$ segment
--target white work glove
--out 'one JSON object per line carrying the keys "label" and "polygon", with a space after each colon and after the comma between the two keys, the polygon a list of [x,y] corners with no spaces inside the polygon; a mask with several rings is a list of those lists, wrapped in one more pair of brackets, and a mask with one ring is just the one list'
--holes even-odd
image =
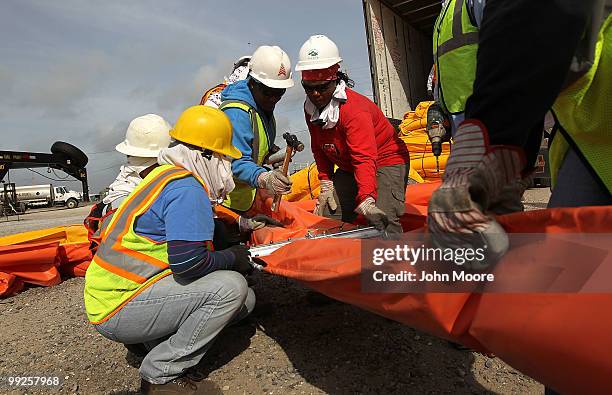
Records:
{"label": "white work glove", "polygon": [[260,229],[268,225],[283,227],[282,223],[270,217],[263,214],[258,214],[250,218],[242,216],[239,217],[237,222],[238,222],[240,232],[248,232]]}
{"label": "white work glove", "polygon": [[277,169],[272,171],[262,172],[258,177],[257,181],[260,188],[265,189],[272,194],[276,195],[279,194],[286,194],[290,192],[292,184],[292,181],[285,175],[281,171]]}
{"label": "white work glove", "polygon": [[489,207],[489,212],[490,212],[496,215],[500,215],[524,211],[524,206],[522,202],[522,197],[525,191],[532,185],[533,178],[530,174],[528,176],[515,180],[502,188],[497,198],[492,201]]}
{"label": "white work glove", "polygon": [[362,215],[367,219],[368,223],[374,227],[379,230],[383,230],[388,226],[389,220],[387,214],[375,205],[375,201],[372,197],[368,197],[359,204],[355,210],[355,212]]}
{"label": "white work glove", "polygon": [[330,211],[335,211],[337,208],[337,204],[335,200],[334,193],[334,186],[332,180],[320,180],[320,193],[317,200],[313,214],[320,216],[322,216],[324,212],[326,206],[329,206]]}
{"label": "white work glove", "polygon": [[[265,162],[266,164],[270,165],[275,169],[279,167],[283,164],[285,158],[287,147],[283,147],[285,148],[280,149],[274,153],[268,156],[268,157]],[[292,153],[292,158],[295,154],[297,150],[293,150]]]}
{"label": "white work glove", "polygon": [[526,163],[522,149],[508,146],[489,146],[487,132],[484,126],[478,122],[467,120],[461,124],[457,131],[451,154],[447,163],[443,183],[440,188],[433,193],[429,203],[428,216],[428,226],[434,244],[440,248],[479,248],[486,245],[486,259],[482,262],[475,261],[465,265],[471,269],[482,270],[495,263],[505,254],[509,246],[509,240],[504,230],[489,214],[491,207],[497,202],[504,200],[504,187],[514,197],[520,192],[518,187],[512,192],[510,186],[521,180],[521,172]]}

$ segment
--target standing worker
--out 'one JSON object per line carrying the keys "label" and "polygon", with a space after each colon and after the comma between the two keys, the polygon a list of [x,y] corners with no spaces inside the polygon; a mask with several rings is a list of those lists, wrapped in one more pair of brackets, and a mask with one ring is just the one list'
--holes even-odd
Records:
{"label": "standing worker", "polygon": [[565,207],[612,204],[612,168],[609,164],[611,143],[609,114],[612,91],[611,77],[612,31],[609,8],[604,8],[603,1],[586,0],[517,0],[509,3],[499,0],[475,1],[452,0],[444,6],[438,19],[434,37],[440,95],[451,112],[461,107],[452,107],[465,101],[465,119],[458,128],[442,186],[433,194],[429,206],[429,229],[435,235],[481,233],[493,228],[500,229],[492,214],[511,211],[519,205],[524,188],[509,188],[531,171],[536,157],[542,131],[541,125],[547,111],[552,107],[559,122],[559,130],[553,137],[549,153],[553,188],[549,207]]}
{"label": "standing worker", "polygon": [[[323,34],[310,37],[301,47],[296,71],[302,71],[302,85],[307,95],[304,106],[306,121],[311,137],[311,145],[321,184],[321,190],[314,213],[340,219],[345,222],[354,222],[357,213],[363,215],[370,224],[391,233],[402,233],[402,228],[399,219],[405,212],[405,191],[408,180],[410,162],[407,148],[383,113],[372,101],[350,89],[354,85],[347,75],[339,70],[341,59],[336,44]],[[334,165],[339,167],[334,173]]]}
{"label": "standing worker", "polygon": [[187,370],[199,362],[221,330],[233,320],[241,319],[254,308],[255,298],[243,275],[251,270],[247,247],[238,245],[222,251],[210,251],[213,234],[213,212],[215,204],[223,199],[234,187],[229,158],[239,158],[241,154],[231,143],[231,123],[221,110],[203,106],[194,106],[183,112],[170,134],[174,140],[170,147],[162,150],[158,158],[159,164],[124,201],[102,233],[102,242],[87,272],[84,295],[87,314],[90,321],[102,335],[114,341],[130,345],[138,344],[148,351],[140,367],[143,393],[200,393],[199,384],[188,377]]}
{"label": "standing worker", "polygon": [[272,150],[276,136],[276,125],[273,113],[276,105],[288,89],[294,85],[291,75],[291,63],[287,54],[279,46],[260,46],[253,54],[249,63],[250,70],[248,78],[230,85],[221,92],[222,103],[220,107],[227,115],[232,123],[233,133],[233,143],[242,153],[242,157],[232,160],[232,167],[236,188],[228,196],[223,205],[244,215],[250,210],[255,199],[257,187],[263,189],[272,195],[289,193],[292,181],[279,170],[269,171],[263,167]]}

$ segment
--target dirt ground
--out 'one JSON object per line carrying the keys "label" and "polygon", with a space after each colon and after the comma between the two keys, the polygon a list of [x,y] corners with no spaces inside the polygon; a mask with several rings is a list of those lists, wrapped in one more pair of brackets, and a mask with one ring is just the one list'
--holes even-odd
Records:
{"label": "dirt ground", "polygon": [[[454,394],[489,393],[514,394],[519,393],[542,394],[543,386],[497,359],[472,352],[456,350],[445,341],[349,305],[338,303],[319,307],[308,304],[305,298],[307,289],[294,281],[263,274],[258,278],[254,287],[259,302],[268,304],[269,309],[262,309],[243,324],[225,329],[198,367],[220,394],[325,394],[450,393]],[[32,287],[9,299],[0,300],[0,331],[3,342],[0,358],[0,394],[76,393],[81,394],[137,394],[139,389],[138,362],[123,346],[103,338],[87,323],[82,300],[84,278],[73,278],[51,288]],[[79,222],[89,210],[79,209],[26,214],[23,221],[0,221],[0,235]],[[16,389],[1,385],[2,378],[10,375],[57,376],[62,383],[57,387],[32,387]],[[544,208],[550,194],[545,188],[527,191],[525,202],[528,209]]]}

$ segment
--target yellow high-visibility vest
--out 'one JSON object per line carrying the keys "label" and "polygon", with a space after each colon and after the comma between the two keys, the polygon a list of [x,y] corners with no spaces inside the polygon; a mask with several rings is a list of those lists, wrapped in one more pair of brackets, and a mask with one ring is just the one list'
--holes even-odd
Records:
{"label": "yellow high-visibility vest", "polygon": [[[102,230],[101,243],[86,273],[84,295],[85,305],[88,318],[94,324],[103,322],[150,285],[171,273],[169,266],[166,242],[159,243],[137,234],[134,229],[137,218],[148,210],[169,182],[194,175],[190,171],[170,165],[163,165],[154,169],[121,204],[106,227]],[[206,189],[201,179],[195,177],[202,185]]]}
{"label": "yellow high-visibility vest", "polygon": [[594,62],[588,72],[563,91],[557,98],[553,108],[556,117],[560,125],[560,132],[555,133],[549,149],[549,156],[552,186],[554,187],[560,166],[571,144],[587,162],[610,193],[612,193],[612,167],[611,163],[612,127],[612,14],[608,16],[600,28],[596,46]]}
{"label": "yellow high-visibility vest", "polygon": [[[235,108],[241,109],[249,114],[251,125],[253,131],[252,150],[253,160],[257,165],[262,166],[269,152],[271,144],[268,140],[268,135],[275,135],[275,131],[267,131],[264,123],[262,117],[255,108],[243,101],[237,100],[227,100],[221,104],[220,109]],[[231,209],[244,212],[250,209],[254,201],[256,193],[256,189],[245,182],[234,178],[235,186],[234,190],[227,195],[226,199],[222,205]],[[272,127],[275,128],[274,118],[272,118]]]}
{"label": "yellow high-visibility vest", "polygon": [[448,114],[458,114],[464,112],[467,99],[473,93],[473,84],[475,80],[478,44],[478,28],[472,24],[469,17],[465,0],[451,0],[444,7],[438,17],[434,26],[433,43],[433,50],[436,69],[440,105]]}

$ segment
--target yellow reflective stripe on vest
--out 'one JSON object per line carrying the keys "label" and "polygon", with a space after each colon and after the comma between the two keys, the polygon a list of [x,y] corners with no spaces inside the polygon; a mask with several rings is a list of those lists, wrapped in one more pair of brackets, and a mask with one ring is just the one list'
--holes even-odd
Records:
{"label": "yellow reflective stripe on vest", "polygon": [[467,99],[472,93],[476,69],[478,42],[478,28],[472,25],[468,15],[465,0],[451,0],[440,13],[434,27],[434,45],[433,49],[436,67],[440,103],[446,112],[453,114],[463,113]]}
{"label": "yellow reflective stripe on vest", "polygon": [[[265,125],[261,116],[254,108],[244,101],[232,100],[228,100],[221,104],[220,109],[235,108],[240,109],[248,113],[249,115],[253,132],[253,139],[251,144],[253,161],[261,167],[270,151],[268,136],[270,133],[266,130]],[[250,209],[255,198],[256,193],[256,189],[243,181],[234,178],[235,186],[234,190],[229,194],[223,204],[226,207],[239,211],[246,211]],[[272,127],[275,127],[275,121],[272,117]]]}
{"label": "yellow reflective stripe on vest", "polygon": [[578,150],[608,190],[612,194],[612,171],[610,149],[612,142],[612,66],[612,15],[608,16],[600,29],[596,47],[594,63],[587,73],[563,91],[557,98],[553,108],[559,123],[571,141],[567,141],[564,135],[556,133],[551,144],[549,155],[552,185],[556,183],[559,168],[568,150],[570,143]]}
{"label": "yellow reflective stripe on vest", "polygon": [[165,165],[154,169],[126,199],[114,214],[111,221],[103,231],[101,244],[86,274],[86,283],[84,292],[86,309],[89,320],[93,323],[98,323],[108,318],[145,288],[161,278],[171,273],[169,268],[166,243],[159,243],[136,234],[134,228],[137,218],[145,212],[155,201],[165,186],[172,181],[192,175],[189,171],[173,166]]}

